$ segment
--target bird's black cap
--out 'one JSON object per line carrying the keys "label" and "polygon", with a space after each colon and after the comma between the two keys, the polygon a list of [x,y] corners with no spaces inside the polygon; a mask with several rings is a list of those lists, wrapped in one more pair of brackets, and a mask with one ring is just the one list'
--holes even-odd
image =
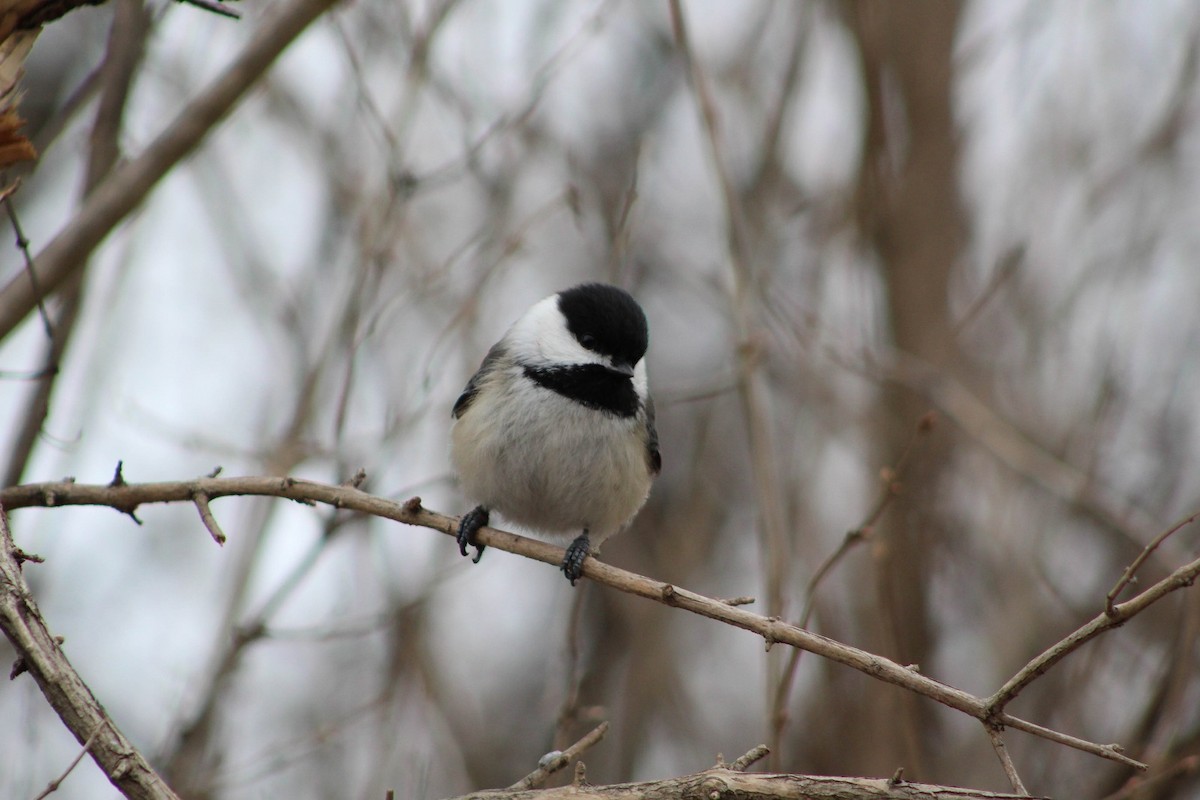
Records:
{"label": "bird's black cap", "polygon": [[612,285],[599,283],[585,283],[560,292],[558,296],[558,306],[566,321],[568,329],[583,346],[593,351],[610,357],[614,363],[627,365],[631,368],[644,356],[648,346],[648,328],[645,313],[629,293]]}

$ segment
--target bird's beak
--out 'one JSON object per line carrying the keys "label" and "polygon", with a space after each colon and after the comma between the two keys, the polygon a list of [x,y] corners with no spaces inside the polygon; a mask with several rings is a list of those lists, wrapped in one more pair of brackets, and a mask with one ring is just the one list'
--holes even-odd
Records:
{"label": "bird's beak", "polygon": [[631,379],[634,375],[634,366],[628,362],[622,361],[614,361],[612,364],[612,370]]}

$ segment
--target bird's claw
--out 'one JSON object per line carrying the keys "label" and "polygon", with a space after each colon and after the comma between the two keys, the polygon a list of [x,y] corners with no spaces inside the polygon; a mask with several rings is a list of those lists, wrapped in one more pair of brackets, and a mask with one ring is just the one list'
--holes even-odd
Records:
{"label": "bird's claw", "polygon": [[475,539],[478,530],[489,524],[489,512],[484,506],[478,506],[462,516],[456,536],[461,555],[468,556],[468,546],[476,547],[476,553],[472,561],[478,563],[486,546],[477,543]]}
{"label": "bird's claw", "polygon": [[582,576],[583,563],[591,552],[589,539],[586,532],[573,540],[567,548],[561,567],[562,571],[573,586],[576,580]]}

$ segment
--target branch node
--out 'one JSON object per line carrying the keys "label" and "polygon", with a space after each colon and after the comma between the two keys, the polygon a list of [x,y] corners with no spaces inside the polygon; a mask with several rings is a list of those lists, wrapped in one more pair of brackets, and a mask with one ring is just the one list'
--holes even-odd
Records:
{"label": "branch node", "polygon": [[217,465],[211,472],[205,475],[206,478],[213,479],[217,478],[223,470],[223,466]]}
{"label": "branch node", "polygon": [[402,507],[405,514],[414,515],[418,513],[422,510],[422,499],[418,496],[414,496],[405,501]]}
{"label": "branch node", "polygon": [[723,604],[734,607],[754,604],[756,602],[756,598],[752,596],[740,596],[736,597],[718,600]]}
{"label": "branch node", "polygon": [[892,787],[901,785],[905,782],[903,777],[904,771],[904,767],[899,767],[888,780],[888,785]]}
{"label": "branch node", "polygon": [[576,787],[580,787],[588,785],[586,775],[586,767],[583,761],[581,760],[576,762],[573,778],[573,785]]}
{"label": "branch node", "polygon": [[367,474],[365,468],[360,467],[349,480],[343,483],[343,486],[357,489],[361,487],[367,478]]}
{"label": "branch node", "polygon": [[673,606],[677,604],[678,599],[675,587],[671,584],[663,584],[660,590],[661,597],[663,602]]}
{"label": "branch node", "polygon": [[19,548],[15,548],[13,552],[18,564],[21,565],[26,562],[31,562],[40,564],[45,562],[45,558],[35,554],[26,552]]}
{"label": "branch node", "polygon": [[123,460],[119,460],[116,465],[114,474],[108,485],[111,488],[123,487],[127,484],[123,476]]}
{"label": "branch node", "polygon": [[769,652],[777,641],[778,641],[774,633],[774,628],[781,620],[777,617],[767,617],[768,625],[762,635],[765,643],[765,651]]}
{"label": "branch node", "polygon": [[18,656],[14,661],[10,670],[9,679],[10,681],[14,680],[22,674],[28,671],[28,665],[23,654]]}

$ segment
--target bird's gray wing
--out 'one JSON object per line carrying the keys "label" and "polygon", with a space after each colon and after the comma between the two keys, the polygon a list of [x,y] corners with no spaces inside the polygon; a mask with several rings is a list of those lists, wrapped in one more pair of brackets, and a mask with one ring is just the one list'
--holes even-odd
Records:
{"label": "bird's gray wing", "polygon": [[452,417],[458,419],[470,406],[478,392],[482,383],[495,368],[505,352],[501,342],[497,342],[488,352],[477,371],[470,379],[455,403],[452,410]]}

